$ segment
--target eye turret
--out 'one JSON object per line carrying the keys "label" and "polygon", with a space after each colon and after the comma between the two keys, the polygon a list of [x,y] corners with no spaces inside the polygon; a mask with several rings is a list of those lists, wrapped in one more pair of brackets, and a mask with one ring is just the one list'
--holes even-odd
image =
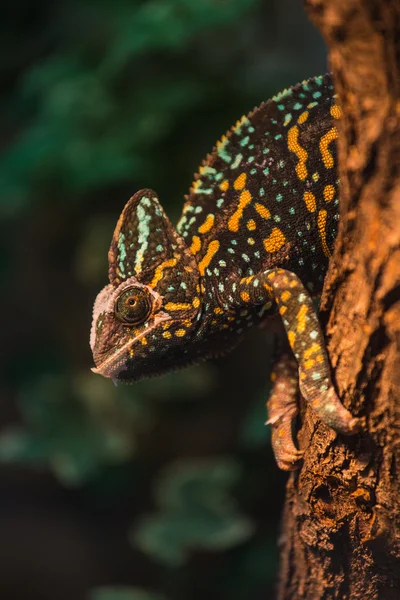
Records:
{"label": "eye turret", "polygon": [[134,286],[124,290],[116,300],[115,305],[115,314],[118,319],[123,322],[130,325],[138,325],[146,321],[152,312],[153,304],[152,298],[146,289]]}

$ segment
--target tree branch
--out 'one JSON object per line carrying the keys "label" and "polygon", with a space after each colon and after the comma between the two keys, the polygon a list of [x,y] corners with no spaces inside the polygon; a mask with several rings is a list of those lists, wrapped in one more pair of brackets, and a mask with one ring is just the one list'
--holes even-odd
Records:
{"label": "tree branch", "polygon": [[365,417],[365,431],[352,438],[340,437],[317,420],[310,409],[306,411],[299,438],[306,455],[301,471],[292,475],[288,483],[281,544],[281,569],[278,600],[373,599],[391,600],[400,597],[400,179],[400,3],[396,0],[308,0],[305,4],[309,15],[326,39],[335,86],[344,115],[339,121],[339,171],[341,183],[339,234],[326,281],[322,303],[322,321],[327,322],[328,349],[338,392],[345,406],[355,415]]}

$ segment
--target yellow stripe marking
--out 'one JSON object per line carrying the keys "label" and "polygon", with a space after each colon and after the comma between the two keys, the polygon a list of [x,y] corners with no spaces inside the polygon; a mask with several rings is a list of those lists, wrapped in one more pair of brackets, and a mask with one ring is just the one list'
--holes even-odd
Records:
{"label": "yellow stripe marking", "polygon": [[308,310],[308,309],[307,305],[303,304],[300,308],[300,309],[297,315],[298,322],[297,325],[297,332],[300,333],[304,332],[306,327],[306,317]]}
{"label": "yellow stripe marking", "polygon": [[251,219],[247,222],[247,226],[248,230],[252,231],[256,229],[256,224],[254,220],[252,219]]}
{"label": "yellow stripe marking", "polygon": [[170,302],[165,305],[165,309],[168,311],[188,310],[192,308],[192,304],[186,303],[176,303]]}
{"label": "yellow stripe marking", "polygon": [[326,185],[323,192],[325,201],[328,202],[329,202],[334,198],[335,194],[335,189],[333,185]]}
{"label": "yellow stripe marking", "polygon": [[258,213],[261,217],[265,219],[269,219],[271,216],[271,214],[269,210],[263,205],[259,203],[255,203],[255,208]]}
{"label": "yellow stripe marking", "polygon": [[198,308],[200,305],[200,299],[197,297],[195,297],[192,302],[192,304],[194,308]]}
{"label": "yellow stripe marking", "polygon": [[163,334],[163,337],[166,339],[170,339],[172,336],[171,332],[167,331],[166,330]]}
{"label": "yellow stripe marking", "polygon": [[166,261],[165,261],[158,266],[155,271],[155,273],[152,281],[149,286],[153,289],[162,278],[164,269],[166,268],[175,266],[177,263],[176,259],[171,259]]}
{"label": "yellow stripe marking", "polygon": [[326,231],[327,211],[325,210],[320,210],[318,216],[318,227],[321,239],[321,242],[324,253],[327,257],[331,257],[331,253],[328,247],[326,240]]}
{"label": "yellow stripe marking", "polygon": [[298,164],[296,166],[296,173],[300,180],[304,180],[307,176],[307,169],[305,164],[307,160],[308,156],[307,151],[298,143],[299,130],[297,126],[293,126],[288,133],[288,147],[290,151],[294,152],[297,156],[299,160]]}
{"label": "yellow stripe marking", "polygon": [[303,197],[307,208],[309,212],[315,212],[316,210],[316,199],[313,193],[309,192],[305,192]]}
{"label": "yellow stripe marking", "polygon": [[196,254],[200,251],[201,247],[201,241],[199,237],[197,236],[193,236],[192,239],[192,243],[190,247],[190,251],[194,254]]}
{"label": "yellow stripe marking", "polygon": [[322,159],[326,168],[332,168],[334,165],[334,160],[332,155],[328,147],[331,142],[338,137],[338,132],[336,127],[332,127],[321,139],[319,144],[321,153]]}
{"label": "yellow stripe marking", "polygon": [[248,190],[243,190],[240,195],[239,204],[237,210],[233,213],[229,219],[228,224],[228,228],[230,231],[237,232],[239,228],[239,222],[242,217],[244,209],[252,200],[252,196]]}
{"label": "yellow stripe marking", "polygon": [[186,333],[186,330],[184,329],[179,329],[175,332],[175,336],[179,337],[183,337]]}
{"label": "yellow stripe marking", "polygon": [[271,233],[269,237],[264,240],[264,246],[267,252],[272,253],[277,252],[286,242],[285,236],[281,230],[277,228],[273,228]]}
{"label": "yellow stripe marking", "polygon": [[208,246],[207,251],[205,255],[198,265],[199,271],[201,276],[204,276],[205,270],[209,265],[216,252],[218,251],[220,245],[218,240],[213,240]]}
{"label": "yellow stripe marking", "polygon": [[234,189],[237,190],[243,190],[246,184],[247,177],[246,173],[241,173],[236,179],[234,182]]}
{"label": "yellow stripe marking", "polygon": [[212,228],[214,224],[215,218],[213,214],[208,214],[204,222],[198,229],[199,233],[203,234],[209,232]]}

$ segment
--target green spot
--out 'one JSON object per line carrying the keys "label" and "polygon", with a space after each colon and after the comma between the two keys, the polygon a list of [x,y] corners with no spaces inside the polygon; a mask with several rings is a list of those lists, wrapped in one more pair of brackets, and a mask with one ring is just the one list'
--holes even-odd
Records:
{"label": "green spot", "polygon": [[290,113],[288,113],[285,115],[284,126],[286,126],[290,123],[292,119],[292,114]]}
{"label": "green spot", "polygon": [[317,91],[312,94],[312,95],[314,99],[316,99],[322,96],[322,93],[319,91]]}
{"label": "green spot", "polygon": [[279,203],[281,201],[283,197],[282,194],[277,194],[276,199]]}
{"label": "green spot", "polygon": [[228,144],[228,139],[226,139],[218,145],[218,149],[217,152],[219,157],[222,158],[225,162],[230,163],[232,159],[230,155],[226,150],[227,142]]}
{"label": "green spot", "polygon": [[294,104],[293,109],[298,110],[302,109],[303,105],[300,103],[298,102]]}
{"label": "green spot", "polygon": [[237,154],[234,161],[231,166],[231,169],[234,169],[238,167],[243,158],[243,156],[240,152],[239,154]]}
{"label": "green spot", "polygon": [[268,167],[263,170],[264,175],[267,175],[265,176],[269,175],[269,169]]}
{"label": "green spot", "polygon": [[240,142],[240,145],[243,147],[247,145],[249,141],[249,136],[244,137]]}
{"label": "green spot", "polygon": [[275,134],[275,140],[278,140],[282,138],[282,135],[281,134],[277,134],[276,136]]}
{"label": "green spot", "polygon": [[265,194],[265,191],[263,187],[262,186],[259,190],[259,194],[262,198]]}

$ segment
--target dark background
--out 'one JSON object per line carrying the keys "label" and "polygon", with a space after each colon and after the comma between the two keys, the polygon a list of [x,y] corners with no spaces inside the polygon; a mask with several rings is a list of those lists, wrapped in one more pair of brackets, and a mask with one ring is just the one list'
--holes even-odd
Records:
{"label": "dark background", "polygon": [[243,345],[226,358],[134,386],[114,388],[111,382],[91,373],[92,360],[88,343],[93,298],[106,282],[108,245],[117,219],[127,199],[141,187],[155,188],[172,221],[176,221],[196,167],[224,131],[256,104],[300,80],[326,71],[326,53],[321,39],[306,18],[300,1],[288,0],[130,0],[13,0],[2,14],[0,25],[1,146],[0,171],[1,400],[0,416],[0,597],[5,600],[215,600],[259,600],[272,597],[277,569],[277,542],[286,475],[276,469],[264,420],[269,377],[270,341],[264,332],[253,331]]}

